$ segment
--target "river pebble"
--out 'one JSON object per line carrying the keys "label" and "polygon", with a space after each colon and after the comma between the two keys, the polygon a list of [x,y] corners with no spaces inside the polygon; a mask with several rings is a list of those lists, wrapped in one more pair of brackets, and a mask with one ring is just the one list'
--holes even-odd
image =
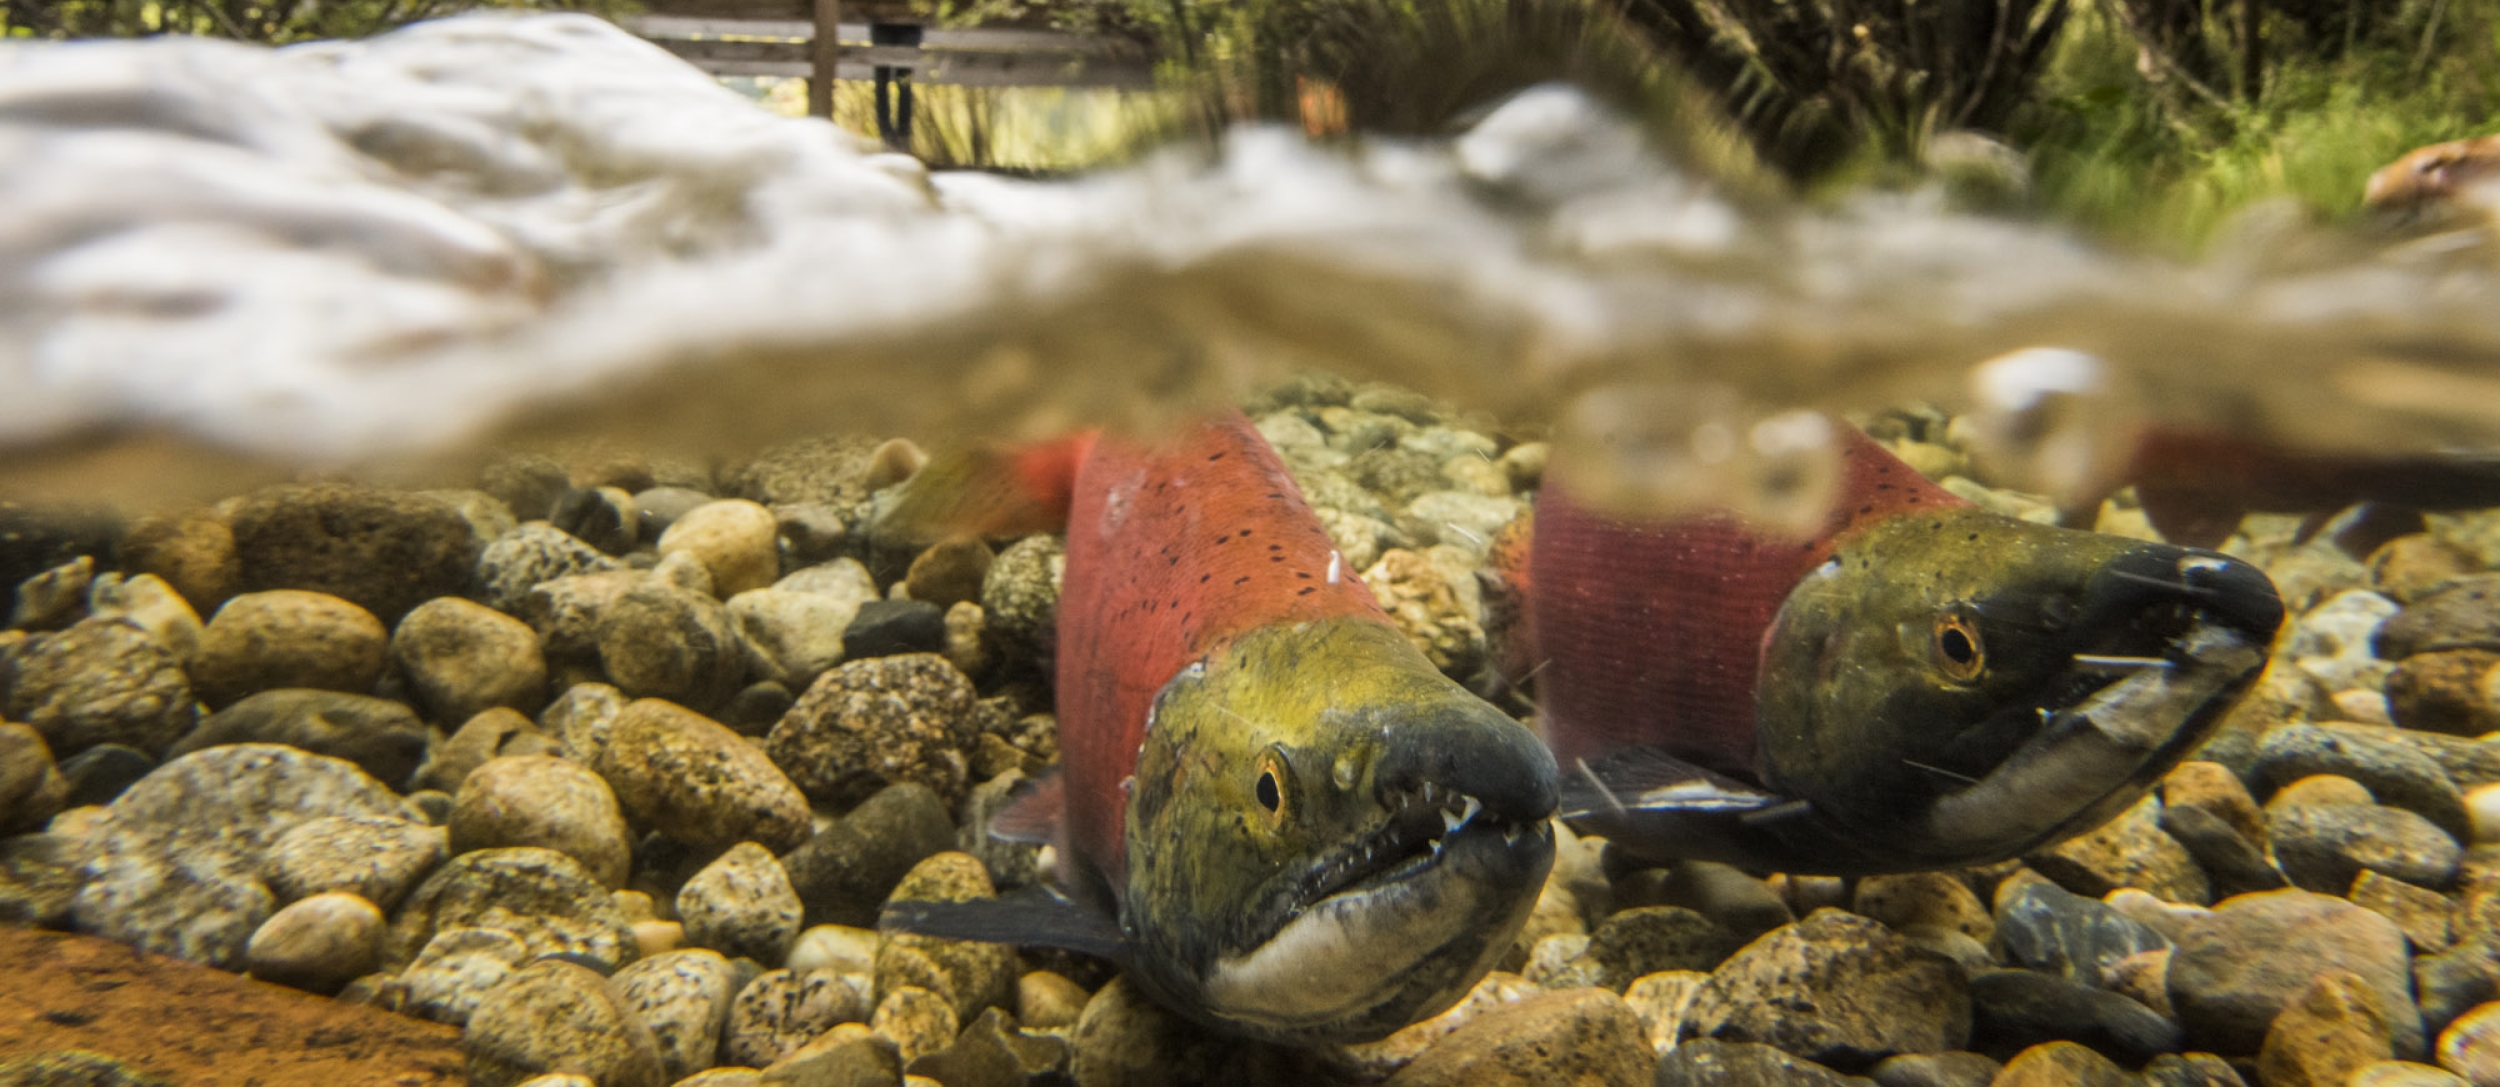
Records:
{"label": "river pebble", "polygon": [[453,857],[410,894],[393,921],[385,955],[386,965],[408,962],[440,931],[459,928],[496,928],[510,933],[522,942],[532,956],[571,955],[615,966],[629,962],[637,950],[627,923],[616,908],[608,887],[567,854],[535,846],[478,850]]}
{"label": "river pebble", "polygon": [[2092,987],[2105,987],[2116,964],[2143,952],[2168,949],[2172,942],[2160,932],[2104,902],[2074,894],[2044,881],[2033,881],[2004,894],[1995,916],[1997,939],[2009,964],[2047,972]]}
{"label": "river pebble", "polygon": [[1985,943],[1995,935],[1996,923],[1989,911],[1964,881],[1947,872],[1868,876],[1857,882],[1852,910],[1901,931],[1915,925],[1932,925],[1956,931]]}
{"label": "river pebble", "polygon": [[2259,747],[2255,769],[2261,778],[2279,787],[2313,775],[2338,775],[2365,786],[2377,802],[2416,812],[2453,836],[2468,835],[2470,825],[2458,786],[2433,759],[2388,737],[2392,730],[2344,726],[2295,725],[2266,734]]}
{"label": "river pebble", "polygon": [[777,851],[804,842],[812,823],[804,796],[763,751],[720,724],[683,707],[653,698],[629,703],[616,717],[594,768],[608,781],[627,813],[665,835],[691,845],[718,849],[752,840]]}
{"label": "river pebble", "polygon": [[2241,896],[2221,905],[2210,916],[2183,930],[2167,970],[2168,992],[2194,1047],[2227,1054],[2253,1054],[2261,1047],[2268,1024],[2324,970],[2349,971],[2370,988],[2387,1011],[2397,1056],[2423,1053],[2422,1027],[2413,1009],[2406,939],[2392,921],[2340,899],[2295,888]]}
{"label": "river pebble", "polygon": [[280,744],[351,762],[378,781],[396,788],[409,784],[426,755],[430,735],[424,723],[403,703],[367,695],[301,688],[286,688],[255,693],[212,714],[166,752],[169,759],[217,746],[242,743]]}
{"label": "river pebble", "polygon": [[307,590],[332,595],[358,605],[387,627],[424,600],[461,593],[468,585],[480,546],[458,510],[434,498],[358,485],[325,483],[271,487],[235,501],[227,510],[239,567],[238,588],[245,593],[279,589]]}
{"label": "river pebble", "polygon": [[717,707],[744,685],[747,655],[726,606],[706,594],[681,588],[655,579],[645,579],[617,595],[599,612],[594,634],[602,666],[613,685],[631,696],[664,699],[700,711]]}
{"label": "river pebble", "polygon": [[[877,949],[873,967],[873,991],[884,995],[908,986],[929,990],[947,1003],[959,1023],[976,1017],[983,1008],[1007,1005],[1014,997],[1019,965],[1013,947],[1003,944],[950,940],[907,933],[887,933]],[[890,900],[959,902],[992,897],[995,893],[986,872],[975,858],[959,852],[940,852],[917,863],[897,884]]]}
{"label": "river pebble", "polygon": [[642,519],[637,499],[623,488],[612,486],[570,488],[559,497],[549,512],[549,524],[608,555],[623,555],[632,551],[641,538]]}
{"label": "river pebble", "polygon": [[2427,887],[2443,887],[2453,879],[2462,850],[2454,838],[2412,811],[2376,805],[2291,806],[2271,818],[2275,854],[2284,873],[2298,886],[2323,893],[2341,893],[2350,887],[2355,877],[2367,870]]}
{"label": "river pebble", "polygon": [[1844,1075],[1828,1067],[1799,1058],[1765,1044],[1701,1039],[1683,1045],[1665,1055],[1658,1065],[1652,1082],[1658,1087],[1858,1087],[1882,1081]]}
{"label": "river pebble", "polygon": [[1503,1087],[1563,1083],[1635,1087],[1651,1082],[1655,1059],[1639,1021],[1618,995],[1599,989],[1575,989],[1537,994],[1485,1011],[1430,1048],[1388,1081],[1395,1087]]}
{"label": "river pebble", "polygon": [[1892,1053],[1962,1048],[1969,1035],[1972,1009],[1961,968],[1912,948],[1904,939],[1873,921],[1827,908],[1746,946],[1714,971],[1689,1010],[1689,1030],[1694,1036],[1767,1043],[1818,1062],[1861,1067]]}
{"label": "river pebble", "polygon": [[744,642],[749,675],[777,682],[790,690],[803,690],[820,675],[841,662],[845,654],[844,632],[857,616],[861,602],[830,593],[791,591],[776,587],[748,591],[734,596],[726,603]]}
{"label": "river pebble", "polygon": [[224,707],[252,693],[278,688],[313,688],[354,693],[369,693],[381,675],[387,657],[388,633],[381,621],[365,608],[338,597],[318,592],[279,590],[236,595],[214,614],[204,628],[196,657],[188,670],[195,692],[211,707]]}
{"label": "river pebble", "polygon": [[988,632],[1003,654],[1011,658],[1030,661],[1046,672],[1055,654],[1057,601],[1065,567],[1064,543],[1056,536],[1033,534],[1001,550],[984,579],[979,601],[987,619]]}
{"label": "river pebble", "polygon": [[770,585],[779,577],[778,524],[772,512],[754,501],[730,499],[708,503],[680,515],[654,545],[662,555],[684,553],[697,559],[710,574],[715,593],[724,598]]}
{"label": "river pebble", "polygon": [[108,804],[156,769],[159,762],[144,752],[122,744],[100,744],[59,762],[57,767],[68,788],[63,810]]}
{"label": "river pebble", "polygon": [[385,923],[381,910],[361,896],[343,893],[325,893],[303,898],[276,911],[252,935],[245,950],[245,966],[252,977],[319,993],[333,993],[352,979],[370,973],[378,963]]}
{"label": "river pebble", "polygon": [[471,601],[445,597],[416,607],[402,620],[390,641],[390,655],[406,680],[414,701],[436,721],[464,721],[497,705],[535,714],[547,701],[547,669],[536,633],[522,621]]}
{"label": "river pebble", "polygon": [[2343,1087],[2358,1069],[2393,1056],[2388,1014],[2378,995],[2367,982],[2346,970],[2322,971],[2269,1025],[2257,1058],[2258,1079],[2268,1087]]}
{"label": "river pebble", "polygon": [[527,948],[513,934],[499,929],[457,928],[438,931],[397,978],[394,984],[405,1011],[426,1019],[458,1026],[464,1025],[482,1000],[531,957]]}
{"label": "river pebble", "polygon": [[879,910],[899,881],[922,859],[954,847],[954,827],[944,804],[925,786],[908,783],[883,789],[843,817],[829,824],[784,858],[784,864],[807,909],[806,923],[873,926]]}
{"label": "river pebble", "polygon": [[721,1039],[728,1023],[737,975],[729,961],[713,950],[695,949],[672,951],[651,955],[622,968],[609,982],[630,1015],[650,1031],[659,1050],[666,1079],[673,1083],[716,1064]]}
{"label": "river pebble", "polygon": [[2210,881],[2186,849],[2160,829],[2160,801],[2149,795],[2105,825],[2026,856],[2026,864],[2070,890],[2089,897],[2099,897],[2123,887],[2136,887],[2168,901],[2201,904],[2213,901]]}
{"label": "river pebble", "polygon": [[72,909],[78,929],[162,953],[231,970],[240,967],[250,937],[277,907],[276,896],[261,878],[261,861],[271,844],[302,823],[325,815],[389,817],[401,812],[399,798],[348,763],[273,745],[246,744],[209,749],[172,761],[116,799],[88,845],[87,877]]}
{"label": "river pebble", "polygon": [[756,1067],[769,1066],[837,1024],[865,1021],[870,1011],[865,993],[831,971],[816,971],[801,976],[784,969],[764,972],[745,985],[735,996],[723,1038],[722,1061]]}
{"label": "river pebble", "polygon": [[395,908],[407,893],[449,855],[448,836],[444,829],[389,817],[322,816],[302,822],[276,840],[261,862],[262,876],[283,903],[332,892],[354,894],[385,910]]}
{"label": "river pebble", "polygon": [[889,783],[911,782],[927,786],[949,805],[961,800],[969,784],[967,751],[976,740],[968,724],[975,693],[970,682],[939,655],[918,653],[849,662],[817,679],[766,740],[772,757],[811,798],[838,806],[856,802]]}
{"label": "river pebble", "polygon": [[29,726],[0,721],[0,837],[41,826],[64,807],[70,793],[69,782],[60,772],[42,735]]}
{"label": "river pebble", "polygon": [[120,619],[138,626],[174,655],[176,662],[187,669],[196,661],[205,625],[192,605],[163,580],[152,574],[123,575],[108,573],[97,578],[90,592],[89,607],[93,617]]}
{"label": "river pebble", "polygon": [[600,882],[609,887],[623,886],[630,869],[632,851],[626,823],[610,787],[597,775],[568,760],[545,754],[491,759],[463,778],[448,823],[450,849],[454,854],[505,847],[539,846],[565,853],[581,863]]}
{"label": "river pebble", "polygon": [[532,1077],[556,1071],[583,1075],[603,1087],[663,1087],[667,1082],[656,1040],[599,974],[574,963],[550,960],[532,963],[486,994],[467,1021],[462,1040],[467,1050],[469,1082],[476,1087],[512,1087]]}
{"label": "river pebble", "polygon": [[119,560],[123,569],[133,575],[151,575],[161,578],[197,612],[210,613],[235,592],[241,573],[233,533],[224,517],[211,509],[197,508],[175,513],[145,517],[133,522],[120,544]]}
{"label": "river pebble", "polygon": [[1991,1087],[2125,1087],[2127,1080],[2124,1070],[2094,1050],[2073,1042],[2057,1041],[2042,1044],[2025,1050],[2009,1060],[1992,1083]]}
{"label": "river pebble", "polygon": [[624,569],[623,564],[585,542],[546,522],[526,522],[488,543],[481,552],[473,575],[480,601],[506,614],[521,615],[531,590],[544,583],[571,576]]}
{"label": "river pebble", "polygon": [[29,636],[13,644],[0,640],[0,717],[29,725],[42,735],[56,759],[65,760],[99,744],[118,743],[149,753],[161,753],[194,725],[197,712],[190,683],[173,653],[137,625],[118,618],[100,617],[85,619],[62,632]]}
{"label": "river pebble", "polygon": [[769,851],[752,842],[740,842],[703,867],[680,891],[674,903],[687,940],[698,946],[711,948],[726,956],[747,958],[768,966],[781,964],[799,934],[803,908],[782,865]]}
{"label": "river pebble", "polygon": [[1972,978],[1969,995],[1973,1009],[1972,1049],[2004,1060],[2034,1045],[2061,1040],[2082,1044],[2120,1063],[2136,1067],[2158,1054],[2176,1051],[2183,1041],[2180,1026],[2130,998],[2051,975],[2024,970],[1993,970]]}
{"label": "river pebble", "polygon": [[1589,937],[1584,954],[1599,968],[1598,985],[1620,993],[1641,976],[1672,970],[1709,972],[1735,952],[1740,942],[1732,932],[1696,911],[1674,905],[1620,910],[1601,923]]}
{"label": "river pebble", "polygon": [[2382,1061],[2369,1064],[2355,1072],[2345,1087],[2474,1087],[2459,1076],[2434,1066],[2402,1061]]}
{"label": "river pebble", "polygon": [[2479,1087],[2493,1087],[2500,1084],[2500,1002],[2484,1004],[2460,1016],[2442,1031],[2437,1041],[2435,1056],[2439,1066]]}

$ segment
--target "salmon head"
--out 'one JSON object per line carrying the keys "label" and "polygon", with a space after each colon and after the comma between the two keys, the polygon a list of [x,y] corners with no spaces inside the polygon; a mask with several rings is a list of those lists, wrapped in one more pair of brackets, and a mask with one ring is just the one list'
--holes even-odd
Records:
{"label": "salmon head", "polygon": [[1129,802],[1125,928],[1136,946],[1131,977],[1175,1008],[1240,1033],[1281,1041],[1344,1041],[1379,1037],[1450,1006],[1491,967],[1523,924],[1553,859],[1554,762],[1533,733],[1444,678],[1399,633],[1381,623],[1339,618],[1262,629],[1181,670],[1157,697]]}
{"label": "salmon head", "polygon": [[[2284,611],[2272,583],[2254,566],[2215,552],[2033,524],[1980,510],[1929,484],[1873,442],[1852,431],[1844,498],[1818,539],[1778,539],[1718,515],[1669,526],[1610,522],[1553,495],[1539,506],[1530,603],[1547,668],[1538,678],[1547,727],[1567,767],[1565,812],[1637,854],[1715,859],[1784,871],[1850,874],[1952,867],[2000,860],[2095,827],[2125,807],[2198,744],[2261,672]],[[1609,569],[1651,579],[1597,604]]]}
{"label": "salmon head", "polygon": [[[906,495],[889,520],[907,522],[938,509],[949,523],[1034,527],[1040,507],[1057,507],[1068,550],[1057,615],[1056,703],[1062,761],[1057,778],[1018,807],[1042,810],[1062,859],[1060,887],[978,903],[896,903],[885,922],[933,935],[1069,947],[1117,960],[1135,984],[1165,1006],[1228,1033],[1292,1044],[1372,1040],[1450,1006],[1495,963],[1524,923],[1554,858],[1555,761],[1536,734],[1442,675],[1394,626],[1335,549],[1281,463],[1246,420],[1228,416],[1151,446],[1104,438],[1075,450],[1005,458],[1002,472],[933,463],[924,472],[956,497]],[[965,485],[976,476],[1006,481],[986,489]]]}

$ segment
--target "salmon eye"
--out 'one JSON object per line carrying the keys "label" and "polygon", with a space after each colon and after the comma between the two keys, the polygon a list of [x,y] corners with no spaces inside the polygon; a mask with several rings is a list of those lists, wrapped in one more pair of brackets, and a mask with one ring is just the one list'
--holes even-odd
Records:
{"label": "salmon eye", "polygon": [[1281,825],[1290,813],[1288,782],[1290,769],[1279,750],[1272,748],[1262,753],[1259,763],[1259,772],[1254,785],[1254,794],[1258,803],[1267,812],[1270,826]]}
{"label": "salmon eye", "polygon": [[1967,616],[1956,610],[1939,616],[1934,627],[1933,646],[1935,660],[1940,670],[1953,680],[1967,682],[1976,679],[1985,668],[1985,649],[1977,625]]}

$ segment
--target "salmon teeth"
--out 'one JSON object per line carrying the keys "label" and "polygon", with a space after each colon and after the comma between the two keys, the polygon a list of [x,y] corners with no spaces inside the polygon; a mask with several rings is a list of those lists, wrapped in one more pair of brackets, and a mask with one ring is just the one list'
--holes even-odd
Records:
{"label": "salmon teeth", "polygon": [[1441,817],[1447,832],[1456,832],[1467,821],[1451,811],[1444,809],[1441,813]]}
{"label": "salmon teeth", "polygon": [[1459,824],[1463,825],[1471,821],[1482,809],[1482,802],[1471,796],[1463,797],[1465,806],[1463,813],[1459,820]]}

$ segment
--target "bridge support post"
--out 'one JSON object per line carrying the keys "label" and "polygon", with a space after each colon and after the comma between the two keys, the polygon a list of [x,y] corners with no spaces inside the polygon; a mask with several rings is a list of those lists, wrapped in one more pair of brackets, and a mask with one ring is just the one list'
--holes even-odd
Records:
{"label": "bridge support post", "polygon": [[834,89],[840,48],[838,28],[841,4],[839,0],[813,0],[813,28],[808,89],[810,115],[830,119],[833,112]]}

